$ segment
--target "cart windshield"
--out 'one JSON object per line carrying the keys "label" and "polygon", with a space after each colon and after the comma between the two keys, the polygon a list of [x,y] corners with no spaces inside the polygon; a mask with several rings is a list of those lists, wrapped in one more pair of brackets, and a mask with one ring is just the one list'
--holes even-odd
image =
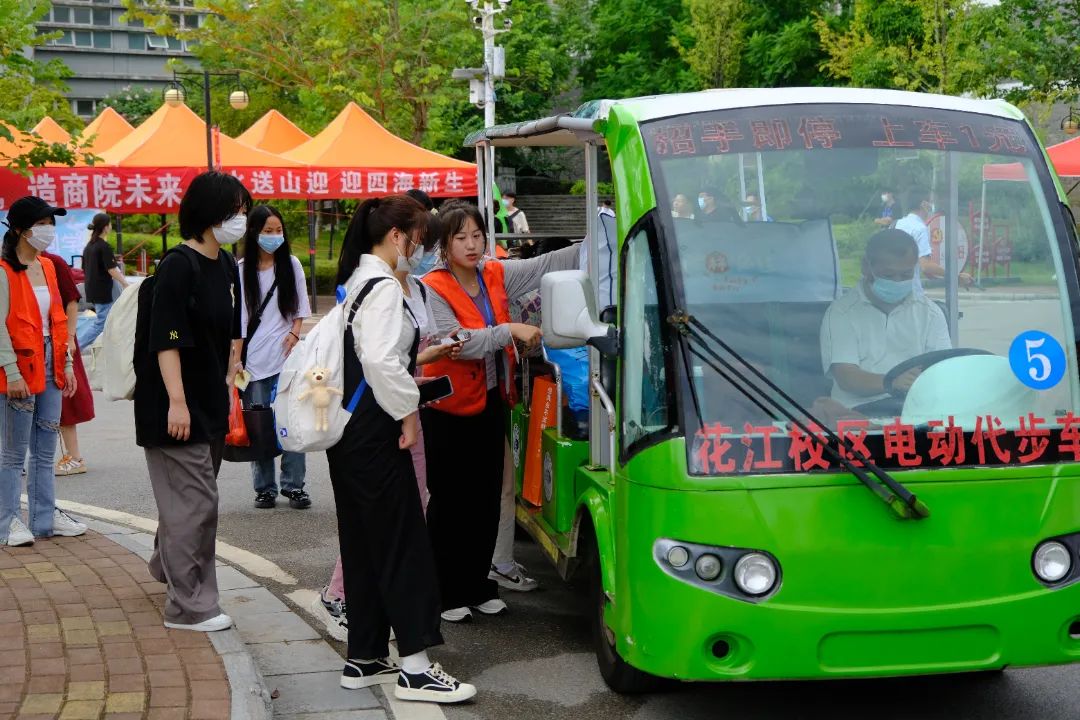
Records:
{"label": "cart windshield", "polygon": [[[913,107],[838,104],[759,107],[672,117],[643,124],[642,131],[654,180],[677,303],[823,423],[885,468],[913,468],[1046,463],[1080,460],[1080,409],[1075,334],[1069,299],[1075,294],[1076,264],[1041,150],[1024,123],[996,116]],[[757,473],[837,470],[823,451],[824,434],[804,433],[752,400],[715,364],[692,357],[683,389],[689,465],[695,474]],[[655,358],[646,333],[639,368],[643,398],[665,366]],[[627,377],[634,396],[638,381]]]}

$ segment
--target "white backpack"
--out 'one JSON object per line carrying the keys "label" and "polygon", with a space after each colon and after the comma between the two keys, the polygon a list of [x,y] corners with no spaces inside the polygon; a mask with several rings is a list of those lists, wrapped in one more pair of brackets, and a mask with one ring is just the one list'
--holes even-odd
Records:
{"label": "white backpack", "polygon": [[378,277],[369,280],[362,288],[350,305],[347,318],[344,302],[335,305],[293,349],[286,360],[279,376],[272,401],[279,443],[284,451],[303,453],[327,450],[337,444],[360,398],[368,387],[362,381],[349,398],[345,398],[345,352],[354,353],[353,346],[346,347],[345,335],[363,301],[377,282],[392,278]]}
{"label": "white backpack", "polygon": [[140,279],[131,283],[120,295],[113,305],[107,318],[102,336],[100,353],[94,353],[96,374],[100,376],[103,393],[110,400],[129,400],[133,399],[136,378],[133,365],[134,341],[138,309],[138,299]]}

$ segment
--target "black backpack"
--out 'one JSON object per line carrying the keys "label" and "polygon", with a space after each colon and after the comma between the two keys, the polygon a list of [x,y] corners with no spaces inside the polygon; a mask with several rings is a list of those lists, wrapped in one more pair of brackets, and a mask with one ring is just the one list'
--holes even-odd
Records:
{"label": "black backpack", "polygon": [[[156,284],[156,273],[143,281],[138,290],[138,295],[133,356],[133,365],[136,377],[141,375],[149,358],[149,340],[154,288]],[[178,245],[167,251],[158,263],[158,269],[169,255],[178,254],[185,257],[190,264],[193,275],[190,294],[188,298],[188,311],[192,313],[197,307],[197,300],[201,284],[201,270],[196,251],[184,245]],[[220,251],[219,262],[226,264],[226,275],[236,287],[236,262],[223,247]]]}

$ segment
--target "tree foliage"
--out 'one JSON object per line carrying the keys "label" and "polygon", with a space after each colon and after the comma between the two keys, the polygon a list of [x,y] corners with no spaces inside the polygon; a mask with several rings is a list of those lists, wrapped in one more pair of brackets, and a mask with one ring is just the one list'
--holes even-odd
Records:
{"label": "tree foliage", "polygon": [[[92,160],[83,151],[84,143],[77,134],[82,125],[63,96],[65,78],[69,72],[63,64],[57,61],[46,63],[34,60],[27,50],[41,45],[53,36],[38,35],[34,24],[49,12],[50,4],[47,0],[0,0],[0,139],[11,141],[15,140],[29,148],[20,155],[9,157],[0,150],[0,165],[20,172],[52,162],[71,165],[80,160]],[[69,130],[76,132],[71,144],[49,143],[37,137],[23,134],[47,114]]]}
{"label": "tree foliage", "polygon": [[[1003,0],[990,20],[988,34],[996,40],[986,50],[987,67],[993,70],[988,79],[995,83],[1008,79],[1015,82],[1002,93],[1014,102],[1034,102],[1075,101],[1080,91],[1080,2],[1049,2],[1045,0]],[[985,90],[994,92],[993,84]]]}
{"label": "tree foliage", "polygon": [[163,97],[161,92],[153,88],[126,86],[119,91],[107,96],[98,102],[98,108],[111,107],[133,126],[140,124],[157,110],[163,102]]}

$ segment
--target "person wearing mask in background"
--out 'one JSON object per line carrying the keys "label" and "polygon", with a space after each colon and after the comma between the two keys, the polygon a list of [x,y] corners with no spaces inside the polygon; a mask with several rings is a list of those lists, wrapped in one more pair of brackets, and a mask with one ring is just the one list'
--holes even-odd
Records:
{"label": "person wearing mask in background", "polygon": [[74,393],[70,396],[65,393],[62,402],[60,422],[61,458],[56,462],[55,475],[64,476],[87,473],[87,467],[80,450],[76,425],[93,420],[95,414],[92,392],[82,359],[80,349],[75,340],[78,317],[78,303],[80,296],[70,268],[62,258],[52,253],[43,252],[42,256],[52,261],[56,272],[58,287],[66,315],[69,342],[75,344],[72,348],[72,369],[76,381]]}
{"label": "person wearing mask in background", "polygon": [[[339,540],[347,600],[348,650],[340,684],[348,690],[395,683],[396,698],[442,703],[464,701],[474,696],[477,689],[454,678],[428,659],[426,649],[444,642],[439,627],[439,594],[432,549],[428,537],[410,451],[419,436],[419,389],[413,376],[420,342],[419,323],[410,310],[395,272],[408,273],[422,243],[428,214],[418,202],[402,194],[363,201],[349,225],[339,262],[337,285],[345,285],[346,308],[365,292],[359,309],[347,324],[345,338],[345,397],[350,397],[362,381],[366,386],[339,442],[326,451],[337,511]],[[401,666],[389,658],[390,632],[396,633]]]}
{"label": "person wearing mask in background", "polygon": [[194,177],[179,206],[180,235],[185,241],[162,258],[153,283],[146,348],[136,347],[134,406],[137,445],[144,448],[150,480],[159,516],[154,550],[147,566],[152,577],[166,584],[165,627],[204,632],[225,630],[233,623],[220,609],[215,565],[218,506],[217,474],[220,466],[229,413],[229,383],[235,371],[229,349],[239,332],[240,302],[234,303],[234,288],[238,283],[234,260],[222,247],[237,242],[245,233],[251,197],[239,180],[230,174],[210,170]]}
{"label": "person wearing mask in background", "polygon": [[671,215],[675,218],[694,219],[695,216],[692,205],[686,195],[680,193],[675,195],[672,201]]}
{"label": "person wearing mask in background", "polygon": [[884,190],[881,195],[881,199],[882,207],[880,216],[874,220],[875,223],[886,228],[891,227],[895,221],[896,205],[896,201],[894,193],[890,190]]}
{"label": "person wearing mask in background", "polygon": [[442,597],[442,618],[455,623],[471,619],[473,609],[491,615],[503,612],[507,605],[498,598],[498,585],[489,576],[498,533],[505,447],[505,404],[515,392],[516,342],[530,350],[540,344],[540,328],[509,321],[509,301],[538,289],[544,273],[578,267],[578,249],[572,246],[528,260],[497,261],[486,257],[487,237],[483,217],[476,206],[456,201],[441,208],[443,263],[423,277],[439,336],[446,337],[464,329],[471,333],[458,359],[442,359],[423,368],[427,377],[450,376],[455,394],[423,410],[429,491],[428,526],[435,554]]}
{"label": "person wearing mask in background", "polygon": [[[238,263],[242,297],[240,327],[242,339],[234,341],[233,354],[238,355],[249,382],[243,393],[243,402],[246,407],[256,405],[269,406],[272,394],[285,360],[299,341],[303,320],[311,315],[304,274],[300,261],[292,255],[280,211],[268,205],[258,205],[249,213],[244,240],[244,256]],[[303,453],[283,452],[281,456],[280,494],[288,499],[291,509],[309,508],[312,502],[305,490],[305,457]],[[261,509],[274,508],[279,490],[275,475],[274,458],[251,462],[255,498],[254,507]]]}
{"label": "person wearing mask in background", "polygon": [[430,247],[427,247],[420,262],[410,273],[413,277],[420,277],[432,269],[438,261],[438,234],[433,223],[437,223],[437,211],[431,198],[426,192],[416,189],[407,190],[405,194],[420,203],[433,216],[429,221],[428,237],[432,238]]}
{"label": "person wearing mask in background", "polygon": [[753,194],[746,195],[744,210],[744,221],[749,222],[773,222],[772,216],[763,216],[761,203],[757,195]]}
{"label": "person wearing mask in background", "polygon": [[85,273],[84,291],[87,302],[93,304],[95,313],[94,321],[83,328],[77,337],[79,348],[88,348],[104,330],[107,317],[113,305],[113,285],[114,281],[126,288],[128,284],[117,264],[112,248],[108,240],[111,230],[111,223],[109,215],[102,213],[97,213],[88,228],[91,232],[91,236],[83,252],[82,267]]}
{"label": "person wearing mask in background", "polygon": [[713,187],[705,187],[699,192],[698,201],[700,212],[696,214],[698,220],[708,222],[714,221],[735,222],[740,222],[739,215],[722,194]]}
{"label": "person wearing mask in background", "polygon": [[[53,207],[39,198],[26,196],[14,202],[8,212],[0,257],[0,339],[0,391],[3,395],[0,425],[0,542],[12,546],[33,544],[34,539],[56,535],[75,536],[86,533],[86,527],[55,507],[54,460],[63,394],[70,395],[77,389],[68,344],[68,324],[53,262],[40,255],[55,240],[55,216],[67,214],[65,209]],[[27,472],[28,519],[29,531],[19,518],[21,474],[29,452]]]}
{"label": "person wearing mask in background", "polygon": [[516,207],[516,194],[512,192],[507,192],[502,194],[503,203],[512,232],[516,234],[525,234],[530,232],[530,230],[525,214],[522,210]]}

